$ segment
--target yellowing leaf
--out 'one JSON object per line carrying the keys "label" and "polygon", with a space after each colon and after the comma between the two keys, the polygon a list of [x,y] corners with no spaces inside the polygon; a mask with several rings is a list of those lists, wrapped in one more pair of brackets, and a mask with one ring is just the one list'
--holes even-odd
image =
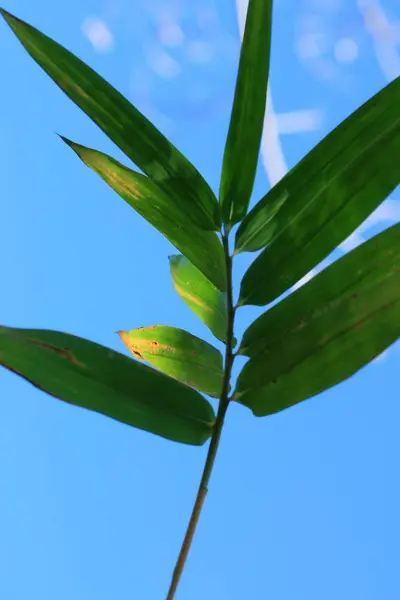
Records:
{"label": "yellowing leaf", "polygon": [[226,338],[227,328],[227,300],[226,293],[221,292],[210,280],[205,277],[199,269],[182,255],[175,255],[169,257],[171,273],[174,287],[176,291],[185,303],[200,319],[212,332],[216,338],[224,342]]}
{"label": "yellowing leaf", "polygon": [[195,226],[185,213],[148,178],[128,168],[106,154],[96,151],[62,138],[80,158],[82,162],[96,173],[122,198],[144,218],[163,234],[178,249],[186,256],[220,289],[226,289],[225,264],[222,244],[215,233],[202,230]]}
{"label": "yellowing leaf", "polygon": [[122,341],[137,359],[144,360],[170,376],[213,397],[219,397],[222,389],[223,373],[223,362],[221,353],[211,345],[183,330],[166,326],[154,326],[118,332]]}

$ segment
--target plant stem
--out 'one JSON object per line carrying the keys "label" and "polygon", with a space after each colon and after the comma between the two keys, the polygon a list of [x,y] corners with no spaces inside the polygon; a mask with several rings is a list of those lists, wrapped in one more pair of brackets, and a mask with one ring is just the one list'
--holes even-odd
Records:
{"label": "plant stem", "polygon": [[196,498],[186,532],[176,564],[173,574],[172,579],[166,600],[173,600],[179,584],[185,565],[207,493],[209,483],[218,449],[226,413],[229,403],[229,392],[232,367],[234,359],[233,348],[233,334],[235,309],[233,305],[232,272],[232,257],[229,252],[229,231],[225,231],[222,237],[225,257],[227,289],[227,307],[228,317],[224,372],[223,383],[216,420],[208,451],[204,468]]}

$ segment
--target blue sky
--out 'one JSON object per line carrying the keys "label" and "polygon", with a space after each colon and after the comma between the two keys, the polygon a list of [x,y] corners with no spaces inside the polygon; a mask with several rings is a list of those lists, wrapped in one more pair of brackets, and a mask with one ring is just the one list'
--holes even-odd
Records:
{"label": "blue sky", "polygon": [[[400,486],[398,482],[399,422],[398,386],[399,344],[349,381],[297,407],[267,419],[256,419],[243,407],[231,406],[207,502],[178,597],[238,600],[263,597],[277,600],[390,599],[399,597]],[[0,373],[0,524],[0,597],[9,600],[164,598],[187,521],[207,450],[172,443],[49,398],[3,369]],[[24,52],[5,25],[1,24],[2,81],[0,158],[2,167],[0,216],[3,287],[0,302],[2,324],[68,331],[124,352],[116,330],[160,323],[182,327],[212,342],[210,334],[174,293],[168,270],[169,243],[119,199],[60,142],[55,132],[124,159],[100,131],[66,98]],[[84,0],[68,2],[5,0],[4,7],[66,45],[122,91],[174,141],[217,189],[239,47],[238,18],[246,2],[230,0],[193,0],[190,6],[179,0]],[[275,6],[269,113],[254,201],[343,118],[400,73],[400,13],[395,0],[361,1],[276,0]],[[399,189],[335,256],[400,218]],[[239,313],[237,334],[241,334],[259,310],[248,308]],[[247,255],[237,260],[236,283],[251,259]]]}

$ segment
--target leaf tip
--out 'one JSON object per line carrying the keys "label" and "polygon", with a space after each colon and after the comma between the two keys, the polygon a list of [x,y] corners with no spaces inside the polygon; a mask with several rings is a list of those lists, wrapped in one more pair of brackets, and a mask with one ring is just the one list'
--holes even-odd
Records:
{"label": "leaf tip", "polygon": [[66,137],[60,134],[56,133],[57,136],[66,144],[73,149],[75,149],[76,144],[70,140]]}
{"label": "leaf tip", "polygon": [[129,332],[121,330],[120,330],[116,332],[117,334],[125,345],[128,347],[129,347]]}
{"label": "leaf tip", "polygon": [[4,9],[0,7],[0,14],[4,19],[11,29],[15,32],[18,38],[18,34],[16,30],[17,28],[21,29],[21,26],[26,26],[27,24],[22,21],[15,16]]}
{"label": "leaf tip", "polygon": [[3,18],[8,22],[10,20],[14,19],[13,15],[12,15],[7,11],[4,9],[0,7],[0,13]]}
{"label": "leaf tip", "polygon": [[76,143],[64,136],[60,134],[57,134],[62,141],[84,162],[86,165],[85,159],[87,155],[88,149],[81,145]]}

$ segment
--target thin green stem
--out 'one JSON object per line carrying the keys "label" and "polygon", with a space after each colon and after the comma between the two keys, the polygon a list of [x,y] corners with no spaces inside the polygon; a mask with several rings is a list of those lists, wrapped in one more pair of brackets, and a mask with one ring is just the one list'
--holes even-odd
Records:
{"label": "thin green stem", "polygon": [[224,375],[222,388],[216,420],[202,476],[193,508],[186,532],[176,564],[166,600],[173,600],[175,596],[186,562],[205,499],[208,491],[208,487],[215,461],[218,449],[226,413],[229,403],[229,393],[231,374],[234,359],[233,348],[233,337],[235,309],[233,305],[232,272],[232,257],[229,252],[229,231],[226,230],[222,237],[225,257],[227,288],[227,308],[228,314],[227,335],[225,356]]}

